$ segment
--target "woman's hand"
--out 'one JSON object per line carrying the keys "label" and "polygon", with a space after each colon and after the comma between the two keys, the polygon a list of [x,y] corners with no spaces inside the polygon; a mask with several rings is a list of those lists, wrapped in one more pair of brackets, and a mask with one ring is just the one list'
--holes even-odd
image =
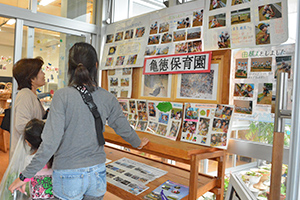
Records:
{"label": "woman's hand", "polygon": [[15,179],[13,183],[10,185],[8,189],[9,189],[12,194],[14,191],[15,190],[17,190],[21,192],[22,193],[26,194],[25,190],[26,186],[26,184],[27,182],[22,181],[18,178],[16,179]]}
{"label": "woman's hand", "polygon": [[137,149],[141,149],[146,145],[148,144],[149,140],[149,139],[145,137],[141,139],[141,143],[137,148]]}

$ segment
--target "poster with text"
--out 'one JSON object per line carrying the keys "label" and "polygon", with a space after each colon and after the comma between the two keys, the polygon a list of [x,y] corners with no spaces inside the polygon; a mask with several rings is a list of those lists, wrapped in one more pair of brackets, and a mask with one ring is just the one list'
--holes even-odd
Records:
{"label": "poster with text", "polygon": [[265,47],[258,48],[236,49],[232,51],[231,68],[231,72],[230,103],[235,105],[234,118],[236,119],[262,121],[263,122],[274,122],[274,116],[276,92],[276,81],[280,72],[284,72],[288,73],[287,90],[287,109],[291,111],[292,101],[292,95],[294,60],[295,44],[288,44],[290,45],[285,45]]}

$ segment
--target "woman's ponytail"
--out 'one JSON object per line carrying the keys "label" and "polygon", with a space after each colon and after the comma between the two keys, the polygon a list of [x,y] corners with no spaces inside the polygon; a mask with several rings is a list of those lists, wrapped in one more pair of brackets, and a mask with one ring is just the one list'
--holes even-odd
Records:
{"label": "woman's ponytail", "polygon": [[74,78],[74,84],[80,85],[84,85],[91,86],[93,85],[93,81],[91,79],[90,74],[86,67],[81,63],[79,63],[77,68],[75,69]]}

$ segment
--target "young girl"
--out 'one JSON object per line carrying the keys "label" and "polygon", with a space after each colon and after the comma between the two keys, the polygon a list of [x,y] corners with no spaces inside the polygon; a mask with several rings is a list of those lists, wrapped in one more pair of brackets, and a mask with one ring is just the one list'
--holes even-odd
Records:
{"label": "young girl", "polygon": [[[53,172],[51,168],[52,167],[53,157],[52,157],[42,170],[41,170],[33,177],[29,179],[25,179],[24,181],[26,182],[30,182],[29,189],[30,187],[30,197],[33,199],[50,199],[54,198],[52,190],[52,172]],[[37,151],[42,141],[41,135],[45,124],[42,120],[36,119],[32,119],[26,124],[24,134],[24,142],[27,143],[30,148],[31,154],[35,154]]]}

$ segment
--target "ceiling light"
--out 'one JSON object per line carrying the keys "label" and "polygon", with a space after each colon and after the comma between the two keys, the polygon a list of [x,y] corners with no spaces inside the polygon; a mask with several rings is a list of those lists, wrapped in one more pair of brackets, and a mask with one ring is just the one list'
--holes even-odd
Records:
{"label": "ceiling light", "polygon": [[38,5],[45,6],[53,2],[54,1],[56,0],[42,0],[38,3],[40,4]]}
{"label": "ceiling light", "polygon": [[6,23],[6,24],[11,25],[15,24],[16,22],[16,20],[14,19],[9,19]]}

